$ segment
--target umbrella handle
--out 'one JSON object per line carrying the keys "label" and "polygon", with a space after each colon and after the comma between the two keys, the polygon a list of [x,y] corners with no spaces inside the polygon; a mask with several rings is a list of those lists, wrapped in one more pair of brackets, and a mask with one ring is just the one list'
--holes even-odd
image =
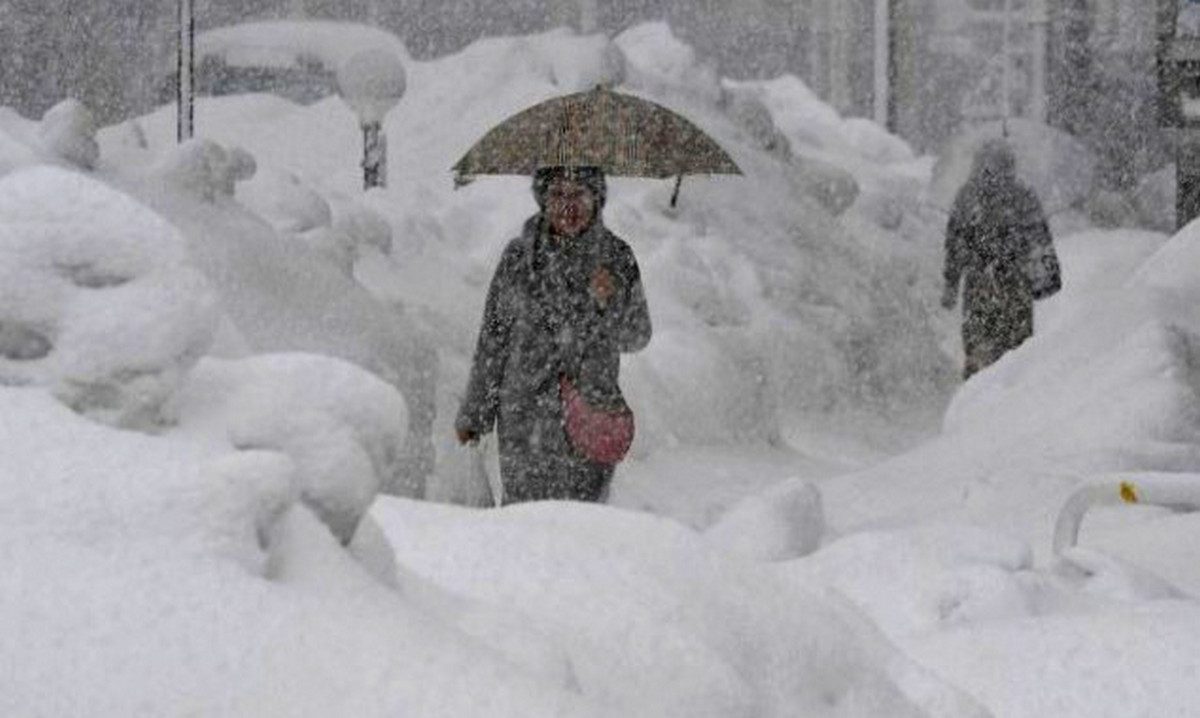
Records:
{"label": "umbrella handle", "polygon": [[673,193],[671,198],[670,205],[673,208],[677,207],[677,203],[680,192],[683,176],[682,172],[677,177]]}

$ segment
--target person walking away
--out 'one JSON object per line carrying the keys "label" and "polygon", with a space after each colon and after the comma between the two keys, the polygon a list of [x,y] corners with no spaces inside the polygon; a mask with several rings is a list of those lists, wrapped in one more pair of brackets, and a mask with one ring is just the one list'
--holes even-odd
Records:
{"label": "person walking away", "polygon": [[[600,411],[627,412],[618,384],[620,355],[646,347],[653,333],[638,266],[631,248],[603,225],[602,212],[607,194],[604,174],[597,168],[548,167],[535,172],[533,189],[540,211],[526,223],[520,236],[510,241],[502,255],[489,288],[465,397],[456,420],[457,439],[464,444],[473,443],[496,427],[505,503],[550,499],[604,501],[618,457],[588,455],[569,434],[571,396]],[[632,439],[632,414],[628,414],[628,441]]]}
{"label": "person walking away", "polygon": [[1046,217],[1035,193],[1017,179],[1015,155],[1006,141],[993,139],[976,152],[971,176],[958,192],[946,230],[943,305],[948,310],[956,306],[960,282],[963,286],[962,334],[965,357],[963,375],[965,380],[997,360],[1033,335],[1033,300],[1050,296],[1061,288],[1061,276]]}

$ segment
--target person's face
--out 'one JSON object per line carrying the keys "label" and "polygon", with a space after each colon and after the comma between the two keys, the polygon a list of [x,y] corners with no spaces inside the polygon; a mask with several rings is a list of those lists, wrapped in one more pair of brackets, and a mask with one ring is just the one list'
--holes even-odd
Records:
{"label": "person's face", "polygon": [[589,227],[592,222],[596,207],[596,198],[590,189],[583,184],[573,180],[559,178],[553,181],[548,187],[546,197],[546,214],[552,230],[557,234],[568,237],[576,237]]}

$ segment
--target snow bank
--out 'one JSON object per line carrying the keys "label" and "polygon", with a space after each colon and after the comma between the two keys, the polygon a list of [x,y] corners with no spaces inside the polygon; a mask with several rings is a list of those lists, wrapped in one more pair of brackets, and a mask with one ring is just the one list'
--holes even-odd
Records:
{"label": "snow bank", "polygon": [[332,212],[329,204],[323,197],[292,173],[275,168],[266,168],[247,181],[236,186],[236,197],[239,202],[269,222],[277,231],[299,233],[332,226]]}
{"label": "snow bank", "polygon": [[628,70],[627,84],[632,89],[658,95],[669,93],[688,95],[709,103],[717,103],[722,97],[721,82],[714,66],[700,62],[693,47],[677,39],[666,22],[640,24],[620,34],[615,41],[625,58]]}
{"label": "snow bank", "polygon": [[[1189,233],[1184,232],[1147,261],[1163,243],[1162,235],[1121,232],[1083,234],[1059,243],[1065,283],[1061,294],[1038,306],[1036,336],[961,387],[945,416],[945,438],[868,471],[823,485],[832,524],[841,529],[944,515],[1029,536],[1039,554],[1047,548],[1055,510],[1085,476],[1129,470],[1192,471],[1199,454],[1193,445],[1200,433],[1195,416],[1196,388],[1190,356],[1198,327],[1188,308],[1195,300],[1193,263],[1178,259]],[[884,497],[868,495],[878,481],[895,488]],[[1122,281],[1142,260],[1146,262],[1133,280]]]}
{"label": "snow bank", "polygon": [[1157,715],[1190,715],[1200,697],[1200,688],[1194,678],[1200,667],[1194,648],[1200,639],[1200,611],[1194,601],[1153,603],[1139,606],[1114,608],[1099,615],[1064,615],[1006,624],[984,624],[934,636],[913,649],[918,660],[977,696],[998,715],[1083,717],[1136,715],[1147,712]]}
{"label": "snow bank", "polygon": [[[36,154],[26,143],[21,141],[5,124],[0,124],[0,177],[20,167],[36,164],[37,160]],[[4,112],[7,108],[0,107],[0,113]]]}
{"label": "snow bank", "polygon": [[356,366],[320,355],[258,355],[232,362],[207,359],[195,369],[177,399],[181,432],[225,436],[234,449],[278,451],[292,460],[299,495],[343,543],[349,543],[364,514],[382,487],[400,484],[399,451],[408,433],[407,413],[403,399],[392,386]]}
{"label": "snow bank", "polygon": [[1198,517],[1155,507],[1113,506],[1088,513],[1081,545],[1060,561],[1047,562],[1055,516],[1067,496],[1085,483],[1121,476],[1135,482],[1154,471],[1184,482],[1200,477],[1200,419],[1194,351],[1200,328],[1191,308],[1199,301],[1194,227],[1170,239],[1150,233],[1089,231],[1059,240],[1065,287],[1059,295],[1039,305],[1036,337],[963,385],[946,415],[943,437],[872,468],[820,484],[832,532],[843,534],[806,558],[779,565],[780,573],[804,586],[827,585],[845,595],[912,656],[1001,715],[1129,715],[1147,710],[1182,713],[1193,692],[1188,678],[1198,663],[1184,647],[1192,638],[1177,628],[1195,621],[1196,602],[1180,599],[1199,585],[1190,546],[1200,534]]}
{"label": "snow bank", "polygon": [[90,170],[95,168],[100,156],[100,150],[96,137],[98,128],[90,110],[77,100],[69,99],[56,105],[46,112],[38,129],[40,146],[46,154],[81,169]]}
{"label": "snow bank", "polygon": [[931,679],[899,656],[855,613],[775,578],[769,571],[731,559],[707,546],[702,537],[670,521],[588,505],[563,503],[536,504],[483,513],[389,500],[377,505],[375,515],[396,546],[401,562],[439,585],[487,603],[533,615],[568,652],[584,696],[613,706],[620,714],[688,716],[789,715],[982,715],[970,700]]}
{"label": "snow bank", "polygon": [[829,585],[846,595],[894,640],[945,630],[959,625],[1033,615],[1036,605],[1037,582],[1030,573],[1033,564],[1032,551],[1022,542],[990,531],[967,526],[934,526],[906,531],[877,531],[854,533],[834,541],[805,560],[785,565],[781,570],[802,585]]}
{"label": "snow bank", "polygon": [[0,107],[0,177],[19,168],[41,164],[55,164],[85,170],[94,170],[99,160],[100,151],[97,139],[97,127],[89,109],[77,100],[67,99],[48,110],[40,121],[28,120],[7,107]]}
{"label": "snow bank", "polygon": [[401,594],[371,578],[306,510],[296,505],[290,482],[291,462],[278,453],[260,451],[214,454],[199,443],[116,431],[80,420],[37,389],[0,388],[0,434],[6,438],[0,457],[0,534],[5,570],[0,573],[0,655],[13,658],[0,673],[0,712],[9,715],[262,715],[581,716],[601,714],[562,686],[529,671],[406,596],[437,591],[409,577]]}
{"label": "snow bank", "polygon": [[905,142],[871,121],[859,118],[844,119],[830,106],[823,101],[798,76],[786,75],[775,79],[764,81],[724,81],[724,85],[733,91],[757,97],[766,106],[779,129],[792,144],[796,151],[828,150],[840,155],[851,155],[879,164],[910,162],[916,159],[913,151]]}
{"label": "snow bank", "polygon": [[117,426],[151,427],[163,420],[160,410],[187,372],[213,341],[218,316],[216,302],[205,279],[187,264],[183,240],[172,226],[133,199],[81,174],[45,167],[18,171],[0,180],[0,384],[43,385],[76,411]]}
{"label": "snow bank", "polygon": [[404,495],[420,495],[433,460],[430,434],[433,417],[433,388],[438,372],[436,358],[423,331],[402,308],[377,301],[327,257],[280,233],[234,200],[230,183],[240,175],[224,161],[237,156],[211,141],[200,140],[147,161],[150,167],[123,180],[133,192],[174,222],[186,239],[189,261],[211,281],[235,335],[227,344],[256,352],[305,352],[341,358],[366,369],[398,388],[407,406],[408,432],[401,461],[404,469],[383,490]]}
{"label": "snow bank", "polygon": [[715,545],[751,560],[776,561],[798,558],[810,554],[820,546],[824,531],[824,517],[819,490],[809,482],[802,480],[792,480],[778,485],[766,492],[748,497],[727,512],[705,532],[705,536]]}
{"label": "snow bank", "polygon": [[67,99],[50,108],[39,122],[28,120],[6,107],[0,107],[0,176],[19,168],[40,164],[52,164],[90,171],[96,169],[100,159],[100,148],[98,140],[98,129],[91,111],[77,100]]}

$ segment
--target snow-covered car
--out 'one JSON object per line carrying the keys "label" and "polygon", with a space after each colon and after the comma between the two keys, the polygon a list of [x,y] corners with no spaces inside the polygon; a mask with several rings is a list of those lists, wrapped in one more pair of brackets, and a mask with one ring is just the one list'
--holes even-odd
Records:
{"label": "snow-covered car", "polygon": [[[215,96],[254,93],[272,93],[305,105],[337,93],[337,69],[352,55],[365,50],[383,51],[394,55],[403,61],[410,57],[400,38],[378,28],[347,22],[282,20],[245,23],[204,31],[196,37],[196,67],[195,88],[198,95]],[[174,96],[177,78],[171,72],[162,91],[164,101]]]}

